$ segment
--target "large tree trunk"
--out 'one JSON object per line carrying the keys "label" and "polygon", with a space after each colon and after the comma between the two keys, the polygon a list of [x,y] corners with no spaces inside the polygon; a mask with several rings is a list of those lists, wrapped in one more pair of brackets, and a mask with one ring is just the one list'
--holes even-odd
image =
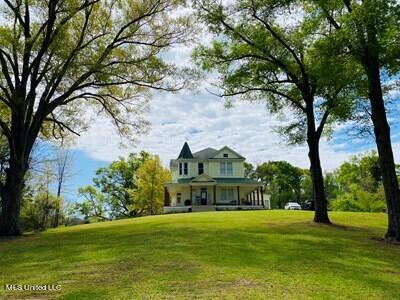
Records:
{"label": "large tree trunk", "polygon": [[[327,207],[327,202],[324,185],[324,181],[320,159],[319,146],[320,134],[316,131],[315,120],[313,105],[313,100],[309,100],[307,107],[307,142],[309,149],[310,171],[312,180],[315,208],[314,222],[319,223],[331,224],[328,214]],[[322,128],[324,124],[321,124]]]}
{"label": "large tree trunk", "polygon": [[24,177],[25,173],[22,168],[18,167],[18,161],[15,165],[15,163],[10,164],[10,167],[6,171],[6,176],[7,176],[2,197],[2,208],[0,220],[0,236],[16,236],[22,233],[19,220],[20,209],[23,195],[24,183]]}
{"label": "large tree trunk", "polygon": [[386,238],[392,240],[400,241],[400,195],[399,186],[395,169],[395,164],[391,142],[390,129],[387,119],[382,90],[380,74],[380,68],[378,48],[378,43],[375,26],[370,25],[367,29],[367,44],[364,50],[364,56],[362,60],[368,79],[368,89],[371,108],[371,118],[373,123],[376,143],[378,151],[380,164],[382,172],[382,180],[384,188],[388,212],[388,229],[386,234]]}
{"label": "large tree trunk", "polygon": [[390,129],[387,119],[385,107],[383,98],[378,61],[369,60],[367,68],[367,72],[369,84],[369,95],[371,107],[371,116],[374,128],[375,138],[378,151],[380,164],[382,172],[382,177],[387,205],[388,213],[388,229],[386,234],[386,238],[400,241],[400,194],[398,182],[395,169],[395,164],[391,142]]}
{"label": "large tree trunk", "polygon": [[[0,222],[0,236],[5,236],[7,237],[21,235],[22,233],[19,220],[20,210],[23,198],[24,182],[25,175],[28,169],[28,161],[38,130],[35,133],[34,138],[28,138],[27,135],[28,130],[24,125],[19,116],[24,115],[21,111],[12,115],[11,127],[9,141],[10,156],[9,159],[9,165],[6,171],[6,180],[2,196],[2,208]],[[21,100],[17,98],[16,103]]]}
{"label": "large tree trunk", "polygon": [[319,149],[319,145],[317,137],[313,137],[315,138],[308,139],[309,151],[310,169],[312,180],[313,186],[313,190],[315,205],[315,209],[314,222],[319,223],[331,224],[328,214],[327,209],[327,201],[325,192],[323,175],[320,160]]}

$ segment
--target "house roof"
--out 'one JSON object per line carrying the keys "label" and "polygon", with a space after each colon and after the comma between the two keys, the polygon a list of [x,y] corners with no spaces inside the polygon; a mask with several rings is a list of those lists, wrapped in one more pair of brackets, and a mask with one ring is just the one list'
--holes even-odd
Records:
{"label": "house roof", "polygon": [[231,147],[225,146],[223,147],[219,150],[214,153],[213,156],[213,157],[220,153],[221,152],[225,151],[226,150],[227,150],[233,153],[238,156],[238,158],[242,159],[246,159],[244,157],[235,151],[230,148]]}
{"label": "house roof", "polygon": [[178,159],[192,159],[193,157],[193,155],[187,142],[185,142],[178,157]]}
{"label": "house roof", "polygon": [[[226,177],[220,178],[212,177],[213,181],[211,182],[215,182],[218,184],[260,184],[260,182],[247,178],[230,178]],[[188,184],[192,182],[196,177],[192,177],[190,178],[180,178],[177,183],[182,184]]]}
{"label": "house roof", "polygon": [[193,157],[202,160],[207,159],[215,155],[215,154],[219,151],[213,148],[209,147],[202,150],[198,151],[194,153],[193,152]]}

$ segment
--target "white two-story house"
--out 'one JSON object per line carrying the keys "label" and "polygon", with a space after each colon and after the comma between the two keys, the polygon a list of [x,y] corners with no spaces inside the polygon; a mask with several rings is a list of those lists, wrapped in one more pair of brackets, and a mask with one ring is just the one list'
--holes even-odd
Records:
{"label": "white two-story house", "polygon": [[211,148],[207,148],[197,152],[192,153],[188,144],[185,143],[178,157],[170,161],[170,167],[172,174],[172,181],[165,185],[165,211],[172,211],[176,208],[183,207],[198,207],[205,206],[219,208],[263,208],[264,204],[264,196],[261,183],[244,177],[244,164],[245,158],[233,150],[226,146],[218,150]]}

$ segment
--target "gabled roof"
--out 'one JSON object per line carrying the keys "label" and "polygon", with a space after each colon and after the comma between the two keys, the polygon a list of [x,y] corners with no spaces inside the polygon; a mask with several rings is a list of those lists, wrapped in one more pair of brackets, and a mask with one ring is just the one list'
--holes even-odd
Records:
{"label": "gabled roof", "polygon": [[196,176],[198,177],[192,178],[191,182],[215,182],[216,180],[208,175],[204,173],[203,174]]}
{"label": "gabled roof", "polygon": [[236,155],[239,159],[245,159],[243,156],[238,153],[227,146],[225,146],[218,150],[215,149],[210,147],[203,149],[194,153],[192,153],[189,146],[187,142],[185,142],[178,157],[178,159],[192,159],[194,158],[200,160],[205,160],[209,159],[214,158],[220,153],[223,151],[229,151]]}
{"label": "gabled roof", "polygon": [[225,146],[223,147],[215,153],[209,158],[214,158],[216,156],[221,152],[225,150],[227,150],[233,153],[241,159],[246,159],[243,156],[238,153],[227,146]]}
{"label": "gabled roof", "polygon": [[185,142],[180,153],[178,157],[178,159],[192,159],[193,157],[193,155],[187,142]]}
{"label": "gabled roof", "polygon": [[202,150],[198,151],[194,153],[193,154],[194,158],[200,159],[203,160],[207,159],[215,155],[215,154],[219,151],[213,148],[209,147]]}

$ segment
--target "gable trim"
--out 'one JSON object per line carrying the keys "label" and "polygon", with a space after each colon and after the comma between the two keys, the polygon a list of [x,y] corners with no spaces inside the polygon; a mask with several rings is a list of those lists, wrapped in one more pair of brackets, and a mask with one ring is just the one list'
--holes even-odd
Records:
{"label": "gable trim", "polygon": [[[215,182],[217,181],[208,175],[203,173],[204,174],[201,174],[191,180],[192,183],[197,182]],[[203,177],[207,179],[206,181],[202,180],[198,180]]]}
{"label": "gable trim", "polygon": [[[238,153],[227,146],[222,147],[220,150],[219,150],[211,157],[209,158],[212,159],[245,159],[245,157],[244,157]],[[216,158],[216,156],[220,153],[224,151],[224,150],[228,150],[230,151],[237,156],[239,157],[237,158]]]}

